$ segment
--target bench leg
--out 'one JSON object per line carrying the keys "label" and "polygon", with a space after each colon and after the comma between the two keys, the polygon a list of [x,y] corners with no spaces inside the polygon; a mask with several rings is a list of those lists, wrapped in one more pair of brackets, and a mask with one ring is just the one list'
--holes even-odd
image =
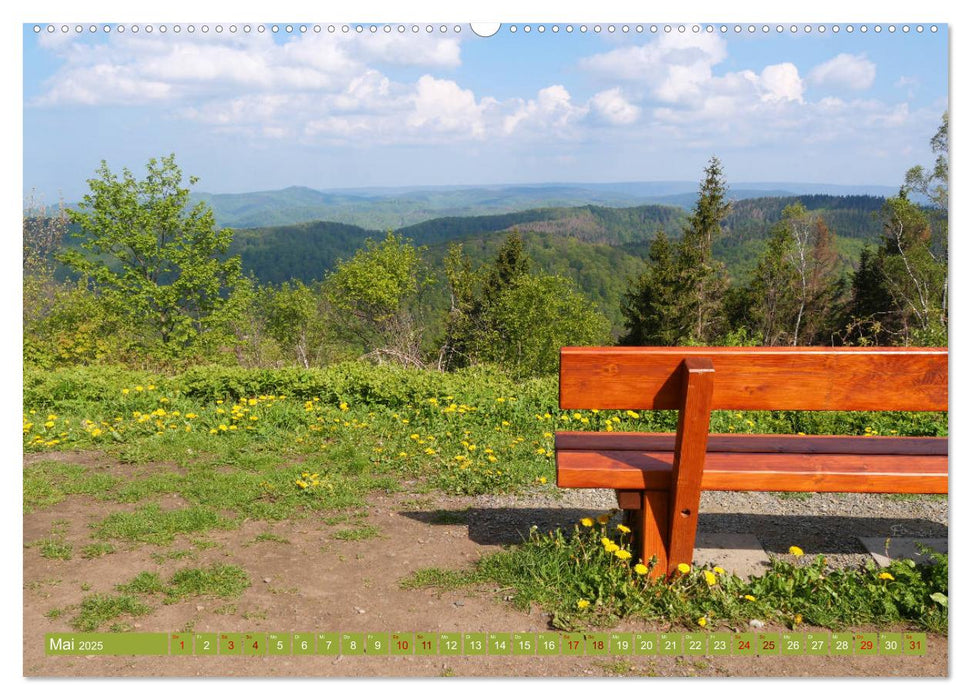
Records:
{"label": "bench leg", "polygon": [[668,567],[672,576],[680,563],[691,565],[696,534],[702,481],[710,419],[714,372],[711,359],[690,357],[683,361],[684,392],[679,417],[674,456],[670,504],[668,512]]}
{"label": "bench leg", "polygon": [[648,565],[653,558],[657,560],[650,573],[651,578],[659,578],[667,575],[668,567],[669,492],[664,491],[618,491],[618,503],[624,510],[624,524],[632,530],[632,554],[635,560]]}

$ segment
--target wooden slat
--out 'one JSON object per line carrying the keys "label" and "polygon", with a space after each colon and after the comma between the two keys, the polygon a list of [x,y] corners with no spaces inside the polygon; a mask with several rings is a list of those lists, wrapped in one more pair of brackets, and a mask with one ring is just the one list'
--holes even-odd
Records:
{"label": "wooden slat", "polygon": [[642,498],[642,492],[635,490],[617,490],[616,495],[618,507],[623,510],[639,510],[643,507]]}
{"label": "wooden slat", "polygon": [[[917,455],[801,454],[710,452],[706,455],[701,490],[728,490],[899,493],[948,493],[948,460],[946,455]],[[557,453],[557,484],[562,487],[634,490],[662,490],[670,488],[673,452],[563,451]]]}
{"label": "wooden slat", "polygon": [[[709,434],[707,446],[707,452],[768,453],[843,454],[948,455],[948,439],[936,437],[838,436],[807,436],[752,434]],[[579,450],[584,451],[635,451],[646,452],[673,451],[676,435],[671,433],[595,432],[556,432],[555,437],[555,447],[557,451]]]}
{"label": "wooden slat", "polygon": [[948,403],[948,352],[946,348],[663,348],[632,347],[576,348],[564,347],[560,356],[560,407],[564,409],[675,409],[679,406],[681,382],[678,369],[685,357],[709,357],[717,374],[712,399],[712,409],[753,410],[875,410],[945,411]]}
{"label": "wooden slat", "polygon": [[713,387],[715,375],[711,360],[705,357],[688,357],[681,363],[684,385],[675,444],[669,500],[669,519],[668,560],[669,572],[680,562],[691,564],[697,526],[701,492],[702,474],[705,466]]}

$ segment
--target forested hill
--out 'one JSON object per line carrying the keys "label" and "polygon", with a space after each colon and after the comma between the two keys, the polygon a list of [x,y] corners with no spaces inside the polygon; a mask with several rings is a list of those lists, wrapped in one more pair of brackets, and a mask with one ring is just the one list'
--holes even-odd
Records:
{"label": "forested hill", "polygon": [[[590,205],[577,207],[551,207],[498,215],[439,218],[399,229],[400,233],[418,245],[430,246],[439,258],[449,242],[462,242],[469,253],[493,251],[508,231],[518,230],[528,242],[546,252],[550,270],[568,268],[583,290],[614,288],[617,281],[598,281],[599,276],[626,272],[634,261],[645,258],[650,238],[662,227],[671,239],[679,238],[688,213],[679,207],[654,205],[620,208]],[[727,265],[732,277],[743,276],[755,261],[770,230],[781,217],[784,207],[801,201],[809,211],[820,213],[827,225],[837,236],[837,247],[846,266],[857,259],[863,245],[880,237],[880,226],[877,215],[884,201],[881,197],[808,195],[796,197],[767,197],[737,201],[724,223],[725,235],[716,243],[714,254]],[[386,231],[330,222],[321,221],[300,224],[236,230],[231,253],[241,255],[244,270],[263,282],[277,283],[295,278],[307,282],[322,279],[338,260],[350,258],[367,238],[382,239]],[[613,270],[603,261],[610,257]]]}
{"label": "forested hill", "polygon": [[654,205],[620,208],[587,205],[578,207],[545,208],[494,216],[454,217],[436,219],[400,229],[400,233],[421,245],[433,244],[474,237],[515,228],[521,232],[532,231],[552,234],[591,243],[614,245],[647,239],[660,227],[673,231],[679,230],[686,221],[686,212],[678,207]]}

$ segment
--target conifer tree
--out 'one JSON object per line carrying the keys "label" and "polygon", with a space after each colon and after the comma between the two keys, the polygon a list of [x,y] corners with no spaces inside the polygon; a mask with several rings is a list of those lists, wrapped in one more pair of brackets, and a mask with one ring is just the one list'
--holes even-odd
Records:
{"label": "conifer tree", "polygon": [[690,217],[678,250],[678,265],[682,299],[682,310],[681,314],[682,336],[703,343],[710,343],[716,340],[724,329],[723,297],[728,286],[728,279],[723,265],[712,258],[712,245],[722,234],[721,223],[731,210],[721,164],[717,157],[712,157],[705,170],[696,205]]}
{"label": "conifer tree", "polygon": [[622,301],[622,306],[627,332],[619,340],[620,345],[675,345],[680,337],[678,294],[678,271],[676,265],[675,252],[663,230],[659,229],[649,249],[648,266],[641,276],[631,284]]}

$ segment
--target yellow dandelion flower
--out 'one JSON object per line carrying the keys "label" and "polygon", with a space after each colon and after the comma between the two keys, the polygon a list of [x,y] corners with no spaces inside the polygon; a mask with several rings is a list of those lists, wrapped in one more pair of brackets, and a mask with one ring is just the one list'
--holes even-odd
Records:
{"label": "yellow dandelion flower", "polygon": [[612,540],[605,536],[601,538],[601,541],[602,545],[606,546],[610,544],[612,544]]}
{"label": "yellow dandelion flower", "polygon": [[622,524],[617,524],[616,529],[622,533],[627,534],[631,532],[630,528],[629,528]]}
{"label": "yellow dandelion flower", "polygon": [[577,601],[577,608],[581,610],[585,609],[586,608],[590,605],[589,601],[582,599]]}
{"label": "yellow dandelion flower", "polygon": [[691,568],[689,564],[685,563],[678,563],[677,569],[680,573],[685,574],[689,573]]}
{"label": "yellow dandelion flower", "polygon": [[715,573],[721,575],[725,574],[725,570],[721,567],[719,566],[715,566],[713,570]]}
{"label": "yellow dandelion flower", "polygon": [[796,625],[803,623],[803,619],[802,615],[797,613],[794,617],[793,622]]}
{"label": "yellow dandelion flower", "polygon": [[879,579],[886,580],[894,581],[895,580],[893,576],[888,572],[881,572],[878,576]]}
{"label": "yellow dandelion flower", "polygon": [[641,563],[635,564],[634,571],[639,575],[645,575],[649,572],[648,567]]}
{"label": "yellow dandelion flower", "polygon": [[342,411],[346,411],[349,410],[348,404],[345,402],[341,402],[339,405],[339,409]]}
{"label": "yellow dandelion flower", "polygon": [[639,418],[639,414],[631,410],[626,410],[626,415],[631,418]]}
{"label": "yellow dandelion flower", "polygon": [[547,482],[547,478],[545,477],[540,477],[539,480],[541,484],[546,484]]}
{"label": "yellow dandelion flower", "polygon": [[613,553],[618,559],[623,560],[629,560],[632,556],[630,552],[622,549],[619,549]]}
{"label": "yellow dandelion flower", "polygon": [[494,455],[490,454],[487,458],[490,463],[494,463],[498,460],[497,459]]}
{"label": "yellow dandelion flower", "polygon": [[251,399],[248,399],[248,405],[253,406],[255,406],[257,403],[257,399],[253,398],[249,398]]}
{"label": "yellow dandelion flower", "polygon": [[757,598],[749,594],[747,594],[743,597],[747,600],[751,602],[755,602]]}
{"label": "yellow dandelion flower", "polygon": [[228,429],[228,427],[224,424],[220,424],[217,428],[221,431],[227,431]]}
{"label": "yellow dandelion flower", "polygon": [[605,545],[605,551],[608,553],[612,553],[617,552],[620,548],[618,544],[612,543]]}
{"label": "yellow dandelion flower", "polygon": [[795,556],[800,557],[804,555],[804,551],[797,546],[791,546],[788,550],[790,554]]}
{"label": "yellow dandelion flower", "polygon": [[704,571],[704,576],[706,583],[710,586],[714,586],[717,582],[717,578],[713,572],[709,571]]}
{"label": "yellow dandelion flower", "polygon": [[705,627],[707,623],[706,617],[702,617],[697,620],[698,627]]}
{"label": "yellow dandelion flower", "polygon": [[122,390],[122,394],[124,395],[128,395],[130,392],[131,391],[127,388],[123,388]]}
{"label": "yellow dandelion flower", "polygon": [[143,386],[139,385],[138,384],[135,388],[136,393],[137,392],[141,392],[144,390]]}
{"label": "yellow dandelion flower", "polygon": [[590,517],[586,517],[580,520],[580,524],[585,527],[592,527],[593,525],[593,521]]}

